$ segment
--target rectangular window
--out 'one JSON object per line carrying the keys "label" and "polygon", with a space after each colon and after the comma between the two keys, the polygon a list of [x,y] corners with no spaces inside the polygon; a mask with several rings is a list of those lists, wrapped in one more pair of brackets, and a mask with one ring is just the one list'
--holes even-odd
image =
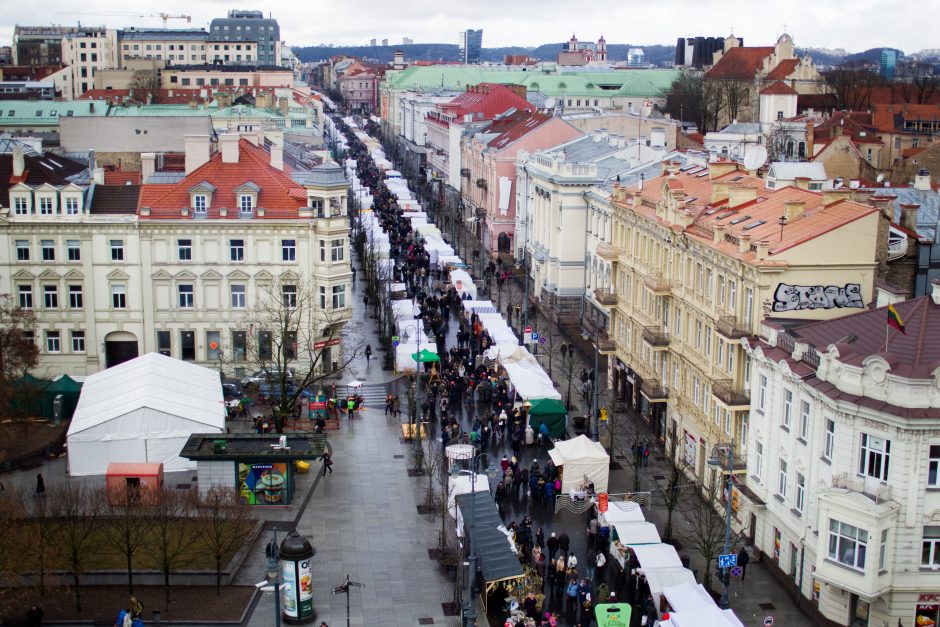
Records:
{"label": "rectangular window", "polygon": [[828,550],[828,558],[855,569],[864,571],[867,546],[868,532],[830,518]]}
{"label": "rectangular window", "polygon": [[922,555],[921,566],[936,567],[940,567],[940,526],[924,526],[923,531]]}
{"label": "rectangular window", "polygon": [[799,437],[805,441],[808,437],[810,418],[810,413],[811,409],[810,404],[806,401],[802,401],[801,406],[799,432]]}
{"label": "rectangular window", "polygon": [[282,285],[282,300],[284,307],[291,308],[295,308],[297,305],[297,285]]}
{"label": "rectangular window", "polygon": [[888,479],[890,451],[890,440],[862,433],[861,438],[858,474],[884,481]]}
{"label": "rectangular window", "polygon": [[124,245],[123,240],[110,240],[110,255],[112,261],[124,261]]}
{"label": "rectangular window", "polygon": [[67,257],[69,261],[81,261],[81,249],[79,240],[66,240],[67,252]]}
{"label": "rectangular window", "polygon": [[888,529],[883,529],[881,533],[880,543],[879,550],[879,571],[884,571],[886,562],[886,553],[888,534]]}
{"label": "rectangular window", "polygon": [[704,354],[709,357],[711,354],[712,328],[709,326],[705,326],[704,349]]}
{"label": "rectangular window", "polygon": [[193,208],[195,213],[206,213],[207,209],[207,196],[203,194],[195,194],[193,197]]}
{"label": "rectangular window", "polygon": [[58,301],[57,286],[53,285],[43,285],[43,304],[45,309],[56,309],[58,306]]}
{"label": "rectangular window", "polygon": [[247,336],[245,331],[232,331],[232,358],[236,361],[244,361],[246,358]]}
{"label": "rectangular window", "polygon": [[282,242],[282,261],[288,262],[292,262],[296,260],[296,241],[292,239],[284,239]]}
{"label": "rectangular window", "polygon": [[242,284],[233,284],[231,287],[231,305],[233,309],[244,309],[246,306],[246,286]]}
{"label": "rectangular window", "polygon": [[779,463],[778,489],[777,493],[781,498],[786,499],[787,493],[788,482],[787,469],[787,462],[781,459]]}
{"label": "rectangular window", "polygon": [[253,196],[249,195],[239,195],[239,204],[240,212],[243,213],[251,214],[253,209]]}
{"label": "rectangular window", "polygon": [[190,284],[182,284],[178,286],[178,293],[179,307],[185,309],[190,309],[194,307],[194,286]]}
{"label": "rectangular window", "polygon": [[192,239],[178,239],[178,261],[192,261]]}
{"label": "rectangular window", "polygon": [[940,487],[940,445],[931,445],[929,448],[928,471],[928,476],[927,485],[930,487]]}
{"label": "rectangular window", "polygon": [[69,307],[72,309],[81,309],[83,306],[83,290],[82,285],[68,285],[69,297]]}
{"label": "rectangular window", "polygon": [[85,353],[85,331],[71,331],[71,352],[76,353]]}
{"label": "rectangular window", "polygon": [[29,261],[30,257],[30,253],[29,244],[28,240],[16,240],[15,244],[16,250],[16,256],[18,261]]}
{"label": "rectangular window", "polygon": [[343,239],[334,239],[331,243],[331,259],[333,262],[344,261],[344,255],[345,243]]}
{"label": "rectangular window", "polygon": [[221,345],[221,333],[218,331],[206,331],[206,357],[208,362],[219,361],[220,357],[223,353]]}
{"label": "rectangular window", "polygon": [[181,359],[189,361],[195,361],[196,357],[195,332],[193,331],[180,331]]}
{"label": "rectangular window", "polygon": [[21,309],[32,309],[33,305],[32,292],[32,287],[28,285],[18,285],[18,304]]}
{"label": "rectangular window", "polygon": [[61,351],[60,340],[60,331],[46,331],[46,351],[50,353],[58,353]]}
{"label": "rectangular window", "polygon": [[171,331],[157,331],[157,350],[162,355],[171,356]]}
{"label": "rectangular window", "polygon": [[126,292],[126,285],[111,285],[112,309],[127,309]]}
{"label": "rectangular window", "polygon": [[804,512],[805,502],[805,476],[797,472],[796,479],[795,509],[801,514]]}
{"label": "rectangular window", "polygon": [[782,420],[782,426],[788,429],[790,428],[792,412],[793,398],[792,390],[788,389],[784,389],[784,398]]}
{"label": "rectangular window", "polygon": [[319,293],[320,309],[326,309],[326,290],[325,286],[319,286]]}
{"label": "rectangular window", "polygon": [[41,255],[43,261],[55,261],[55,246],[53,240],[41,240]]}
{"label": "rectangular window", "polygon": [[754,442],[754,476],[760,479],[764,479],[764,444],[761,442]]}
{"label": "rectangular window", "polygon": [[244,260],[244,240],[240,239],[232,239],[230,242],[230,260],[234,262],[240,262]]}
{"label": "rectangular window", "polygon": [[78,210],[78,199],[70,197],[65,200],[66,215],[77,215],[79,211]]}
{"label": "rectangular window", "polygon": [[271,359],[272,353],[272,337],[270,331],[261,331],[258,335],[258,357],[262,362]]}
{"label": "rectangular window", "polygon": [[334,309],[345,308],[345,285],[334,285],[332,288],[332,305]]}
{"label": "rectangular window", "polygon": [[828,419],[826,421],[826,428],[824,438],[823,457],[827,460],[832,461],[834,452],[835,436],[835,424],[834,420]]}
{"label": "rectangular window", "polygon": [[758,403],[757,409],[763,414],[766,404],[767,378],[765,374],[759,374]]}
{"label": "rectangular window", "polygon": [[326,259],[326,244],[325,240],[319,240],[320,261],[325,263]]}
{"label": "rectangular window", "polygon": [[39,215],[53,215],[53,199],[46,197],[41,197],[39,200]]}
{"label": "rectangular window", "polygon": [[21,197],[17,197],[14,201],[14,211],[15,215],[28,215],[28,199]]}

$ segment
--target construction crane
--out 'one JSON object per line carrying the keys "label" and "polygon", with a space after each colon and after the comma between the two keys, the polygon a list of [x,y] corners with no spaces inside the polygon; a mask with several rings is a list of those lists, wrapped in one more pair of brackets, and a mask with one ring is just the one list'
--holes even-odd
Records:
{"label": "construction crane", "polygon": [[93,13],[71,12],[58,12],[57,15],[81,16],[98,17],[126,17],[149,18],[160,18],[163,22],[163,28],[166,29],[168,25],[168,20],[173,19],[185,19],[187,23],[191,23],[192,17],[188,15],[173,15],[163,12],[155,14],[112,13]]}

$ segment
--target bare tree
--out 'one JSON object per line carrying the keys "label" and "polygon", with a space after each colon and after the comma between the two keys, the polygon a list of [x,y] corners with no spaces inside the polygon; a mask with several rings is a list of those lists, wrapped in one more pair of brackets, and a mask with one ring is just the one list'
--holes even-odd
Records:
{"label": "bare tree", "polygon": [[917,104],[927,103],[937,91],[940,86],[940,76],[935,73],[933,64],[929,62],[910,60],[899,67],[897,81],[905,102]]}
{"label": "bare tree", "polygon": [[155,104],[159,102],[161,90],[160,77],[158,73],[154,70],[138,70],[132,75],[129,87],[132,100],[139,103],[148,104]]}
{"label": "bare tree", "polygon": [[98,530],[102,524],[105,496],[102,491],[92,489],[76,484],[71,484],[51,490],[49,496],[52,515],[56,521],[56,532],[51,539],[56,552],[62,556],[72,576],[77,613],[82,613],[81,586],[81,578],[85,571],[87,563],[101,550],[98,544]]}
{"label": "bare tree", "polygon": [[713,485],[708,487],[703,495],[697,494],[693,497],[687,499],[688,508],[683,511],[683,515],[686,525],[686,531],[681,535],[686,546],[696,551],[705,560],[705,571],[703,581],[705,588],[710,590],[713,562],[721,552],[725,535],[725,520],[719,512],[725,507],[720,499],[720,493],[717,486]]}
{"label": "bare tree", "polygon": [[[270,385],[274,386],[274,411],[277,431],[282,433],[285,420],[292,414],[304,390],[332,375],[342,372],[362,349],[362,346],[345,344],[342,360],[332,360],[333,347],[341,342],[341,331],[348,316],[347,302],[340,302],[338,295],[323,293],[317,294],[313,286],[307,285],[302,277],[286,273],[261,288],[261,293],[254,310],[253,327],[256,340],[250,343],[247,351],[249,360],[268,373]],[[291,368],[295,373],[291,381]]]}
{"label": "bare tree", "polygon": [[697,484],[688,484],[685,471],[689,467],[684,456],[677,457],[678,443],[678,436],[672,433],[666,437],[666,471],[664,479],[654,483],[656,497],[661,501],[666,512],[666,520],[663,539],[667,542],[673,538],[673,516],[683,503],[684,488],[693,487]]}
{"label": "bare tree", "polygon": [[164,578],[165,611],[169,613],[171,601],[170,574],[184,564],[191,556],[194,548],[200,537],[200,531],[196,517],[196,500],[188,492],[182,493],[171,490],[163,490],[157,493],[155,503],[149,507],[152,525],[150,541],[143,546],[143,553],[159,566]]}
{"label": "bare tree", "polygon": [[198,522],[201,552],[207,557],[213,560],[215,566],[217,594],[221,596],[223,562],[245,543],[251,534],[257,523],[251,516],[247,505],[243,503],[235,489],[223,488],[212,488],[202,498],[199,505],[199,518]]}
{"label": "bare tree", "polygon": [[876,72],[860,64],[851,63],[837,66],[823,73],[822,78],[826,89],[835,95],[841,109],[851,111],[867,111],[870,107],[872,94],[874,89],[884,84],[884,79]]}
{"label": "bare tree", "polygon": [[26,388],[22,378],[38,363],[39,350],[34,338],[36,321],[34,312],[20,307],[11,295],[3,293],[0,297],[0,408],[6,416],[20,417],[27,413],[29,404],[23,402],[24,398],[39,391]]}
{"label": "bare tree", "polygon": [[23,496],[17,491],[9,488],[0,492],[0,525],[4,531],[0,536],[0,615],[12,612],[20,606],[20,598],[24,590],[20,585],[24,575],[23,547],[29,540],[29,527],[26,523],[26,511],[23,505]]}
{"label": "bare tree", "polygon": [[767,135],[766,146],[769,162],[786,161],[793,160],[794,157],[801,158],[811,157],[813,155],[799,154],[795,149],[798,145],[800,138],[794,130],[785,122],[780,121],[773,124]]}
{"label": "bare tree", "polygon": [[105,511],[109,518],[103,526],[104,535],[109,545],[125,558],[128,580],[129,595],[134,593],[133,576],[134,563],[146,542],[151,529],[152,521],[147,509],[140,501],[140,494],[135,491],[111,490],[107,495]]}
{"label": "bare tree", "polygon": [[676,119],[693,122],[704,132],[709,128],[704,106],[704,85],[702,72],[684,69],[673,82],[666,94],[666,104],[663,110]]}
{"label": "bare tree", "polygon": [[21,502],[27,517],[25,525],[30,531],[29,540],[18,552],[28,555],[38,578],[38,592],[43,595],[47,590],[47,577],[53,552],[53,538],[56,533],[54,517],[47,494],[41,494],[30,497],[23,497]]}

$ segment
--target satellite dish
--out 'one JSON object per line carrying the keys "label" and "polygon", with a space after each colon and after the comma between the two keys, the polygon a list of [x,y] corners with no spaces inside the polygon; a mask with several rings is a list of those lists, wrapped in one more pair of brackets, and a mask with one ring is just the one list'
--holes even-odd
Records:
{"label": "satellite dish", "polygon": [[768,155],[766,148],[762,146],[754,146],[747,149],[744,156],[743,164],[748,171],[758,170],[766,162]]}
{"label": "satellite dish", "polygon": [[884,173],[881,173],[877,175],[876,182],[880,184],[884,181],[885,175]]}
{"label": "satellite dish", "polygon": [[554,109],[556,105],[556,99],[551,97],[546,99],[544,103],[544,107],[547,109]]}

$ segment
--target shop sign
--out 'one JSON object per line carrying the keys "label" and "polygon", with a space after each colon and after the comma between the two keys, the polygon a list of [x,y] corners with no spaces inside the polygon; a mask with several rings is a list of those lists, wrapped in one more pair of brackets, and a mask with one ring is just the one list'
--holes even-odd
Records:
{"label": "shop sign", "polygon": [[602,513],[606,513],[608,510],[608,493],[604,492],[598,494],[598,510]]}
{"label": "shop sign", "polygon": [[322,350],[322,349],[340,344],[342,338],[334,338],[332,339],[315,342],[314,346],[314,350]]}

